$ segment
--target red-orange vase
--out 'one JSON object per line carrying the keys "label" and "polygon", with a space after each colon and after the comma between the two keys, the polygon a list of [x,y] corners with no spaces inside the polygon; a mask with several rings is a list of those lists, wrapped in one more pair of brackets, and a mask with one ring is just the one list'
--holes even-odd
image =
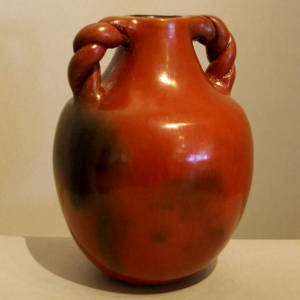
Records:
{"label": "red-orange vase", "polygon": [[[74,54],[69,66],[69,80],[74,96],[65,106],[59,120],[54,145],[54,170],[58,194],[67,223],[73,236],[80,247],[90,260],[106,273],[118,279],[139,284],[157,284],[171,282],[203,270],[213,261],[225,245],[239,222],[245,206],[251,182],[253,153],[251,133],[247,119],[241,108],[229,95],[235,77],[235,40],[220,19],[210,16],[128,16],[123,17],[110,17],[81,29],[74,41]],[[197,40],[206,46],[207,54],[210,64],[204,73],[193,48],[192,40]],[[119,46],[109,67],[101,78],[99,63],[106,49]]]}

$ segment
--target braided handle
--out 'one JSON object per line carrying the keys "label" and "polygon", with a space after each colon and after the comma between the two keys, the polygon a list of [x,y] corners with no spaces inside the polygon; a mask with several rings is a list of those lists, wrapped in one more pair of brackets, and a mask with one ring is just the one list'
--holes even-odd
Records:
{"label": "braided handle", "polygon": [[190,26],[192,38],[197,40],[202,44],[206,46],[206,51],[208,59],[210,63],[206,71],[207,76],[214,86],[220,91],[224,93],[230,93],[235,77],[235,67],[234,62],[236,55],[236,45],[233,37],[223,22],[216,17],[210,16],[200,16],[196,17],[192,17],[190,21]]}
{"label": "braided handle", "polygon": [[102,22],[91,24],[83,28],[76,36],[73,43],[74,54],[69,64],[68,71],[68,79],[75,99],[83,99],[92,103],[99,100],[104,91],[101,87],[101,73],[99,61],[102,59],[107,49],[117,47],[126,41],[126,37],[117,29],[113,25]]}
{"label": "braided handle", "polygon": [[[105,22],[99,22],[85,27],[77,34],[74,40],[73,47],[75,52],[69,64],[68,73],[69,82],[75,99],[84,99],[84,101],[93,103],[101,98],[103,91],[101,84],[101,72],[99,63],[108,48],[113,48],[118,46],[127,42],[127,37],[118,30],[115,26]],[[225,93],[230,93],[235,77],[235,69],[234,62],[236,54],[236,49],[235,42],[231,34],[221,20],[215,17],[209,16],[196,16],[189,19],[192,38],[197,40],[201,43],[206,46],[207,55],[210,63],[206,71],[208,78],[217,89]]]}

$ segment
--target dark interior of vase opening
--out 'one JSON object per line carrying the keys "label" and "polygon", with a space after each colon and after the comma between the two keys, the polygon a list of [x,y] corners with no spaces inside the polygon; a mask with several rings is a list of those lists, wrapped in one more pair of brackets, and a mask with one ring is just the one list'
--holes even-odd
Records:
{"label": "dark interior of vase opening", "polygon": [[130,15],[131,17],[135,17],[150,18],[172,18],[181,17],[178,15],[141,15],[137,14],[139,15]]}

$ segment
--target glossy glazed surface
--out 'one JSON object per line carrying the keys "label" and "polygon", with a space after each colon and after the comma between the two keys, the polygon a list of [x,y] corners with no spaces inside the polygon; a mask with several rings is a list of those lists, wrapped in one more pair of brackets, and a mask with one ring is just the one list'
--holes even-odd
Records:
{"label": "glossy glazed surface", "polygon": [[[211,16],[163,17],[156,18],[129,16],[107,18],[98,23],[89,25],[79,32],[74,41],[74,55],[69,66],[69,80],[74,96],[66,105],[61,115],[57,129],[54,147],[54,169],[57,188],[63,211],[72,234],[80,247],[93,262],[108,274],[122,280],[138,283],[154,284],[174,281],[200,271],[211,263],[225,245],[240,219],[244,209],[249,191],[252,173],[252,141],[248,120],[240,107],[229,95],[234,80],[235,41],[221,20]],[[210,66],[205,72],[201,69],[191,41],[196,39],[206,46]],[[106,52],[106,48],[119,47],[109,67],[101,79],[99,61]]]}

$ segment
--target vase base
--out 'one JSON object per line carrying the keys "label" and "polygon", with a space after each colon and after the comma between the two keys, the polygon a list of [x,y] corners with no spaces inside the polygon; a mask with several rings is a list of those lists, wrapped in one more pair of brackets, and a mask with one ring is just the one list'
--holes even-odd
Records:
{"label": "vase base", "polygon": [[165,291],[175,290],[187,287],[195,284],[203,280],[209,276],[214,270],[217,264],[217,259],[216,259],[210,263],[210,264],[200,271],[191,275],[170,280],[160,281],[153,281],[141,280],[133,278],[129,278],[125,276],[121,276],[118,274],[108,274],[111,272],[105,272],[108,276],[114,280],[127,284],[139,286],[146,286],[144,287],[151,286],[164,287]]}

